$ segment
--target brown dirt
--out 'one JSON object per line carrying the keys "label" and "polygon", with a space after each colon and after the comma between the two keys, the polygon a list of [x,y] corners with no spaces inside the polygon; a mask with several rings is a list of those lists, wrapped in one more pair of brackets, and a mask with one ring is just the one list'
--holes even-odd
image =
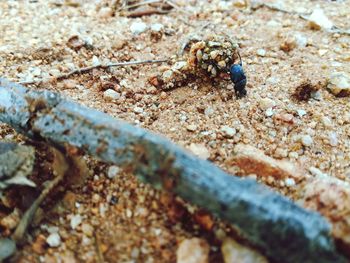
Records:
{"label": "brown dirt", "polygon": [[[238,8],[230,2],[220,1],[176,1],[179,7],[164,15],[159,14],[137,18],[122,17],[116,13],[114,17],[99,9],[98,1],[85,1],[77,6],[54,4],[65,1],[51,0],[47,1],[0,1],[0,75],[14,81],[44,78],[67,72],[73,68],[92,65],[94,55],[101,62],[167,58],[177,53],[182,38],[209,22],[237,39],[248,81],[248,95],[240,99],[225,99],[225,91],[206,83],[191,84],[166,92],[157,91],[147,80],[162,70],[163,65],[147,65],[112,68],[108,70],[97,70],[53,83],[28,86],[33,89],[45,88],[59,92],[80,103],[102,111],[131,123],[164,135],[178,144],[188,147],[191,143],[204,144],[210,154],[209,159],[225,170],[234,172],[238,169],[230,166],[226,160],[232,158],[232,150],[237,143],[249,144],[260,149],[273,158],[288,160],[297,163],[305,168],[316,167],[325,173],[346,181],[350,181],[350,146],[348,142],[350,131],[349,98],[337,98],[328,92],[324,86],[319,89],[318,99],[309,98],[305,101],[294,100],[293,95],[297,87],[308,80],[314,83],[322,82],[332,71],[344,71],[349,73],[349,35],[334,34],[323,30],[311,30],[306,21],[298,16],[263,8],[253,11],[248,8]],[[87,158],[92,174],[82,186],[69,189],[45,215],[41,225],[31,230],[28,244],[21,249],[16,259],[21,262],[60,262],[59,258],[65,262],[175,262],[177,245],[184,239],[196,236],[206,239],[211,247],[211,262],[221,262],[220,242],[214,236],[218,229],[230,232],[223,222],[215,221],[214,228],[207,231],[191,217],[191,213],[182,211],[187,205],[178,200],[178,205],[168,206],[163,194],[136,180],[132,175],[121,172],[113,179],[107,177],[108,166]],[[283,1],[285,9],[294,12],[309,12],[318,4],[338,28],[350,28],[350,7],[347,1],[319,1]],[[138,35],[131,35],[130,26],[135,21],[144,22],[149,26],[160,22],[164,27],[164,33],[156,38],[149,29]],[[42,241],[56,225],[62,240],[59,248],[50,248]],[[106,101],[102,93],[109,87],[120,93],[120,98],[114,102]],[[0,139],[14,140],[14,133],[7,125],[0,125]],[[270,98],[274,103],[272,116],[268,116],[262,104],[265,98]],[[221,126],[228,126],[236,129],[236,134],[232,138],[222,135]],[[290,38],[300,35],[307,41],[306,46],[290,44]],[[299,137],[304,135],[310,135],[313,141],[310,146],[303,145]],[[77,215],[81,215],[82,223],[72,230],[70,222]],[[89,43],[81,45],[77,40],[68,42],[74,35]],[[287,194],[282,183],[275,188]],[[266,51],[265,56],[259,56],[259,48]],[[45,247],[38,250],[36,240]]]}

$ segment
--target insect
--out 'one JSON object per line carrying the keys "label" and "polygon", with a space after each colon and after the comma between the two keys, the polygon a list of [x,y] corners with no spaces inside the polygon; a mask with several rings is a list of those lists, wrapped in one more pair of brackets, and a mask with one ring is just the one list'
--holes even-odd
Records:
{"label": "insect", "polygon": [[[167,90],[182,86],[191,81],[198,79],[211,82],[214,87],[227,87],[224,80],[230,79],[234,85],[234,92],[238,98],[246,96],[247,92],[245,88],[247,81],[242,64],[242,60],[238,50],[239,47],[235,40],[225,34],[217,34],[213,28],[212,32],[200,32],[197,34],[191,35],[185,39],[179,50],[178,55],[173,62],[172,66],[161,74],[150,79],[151,84],[163,90]],[[238,57],[240,61],[237,64]]]}
{"label": "insect", "polygon": [[235,91],[237,97],[242,97],[246,95],[247,93],[245,87],[247,83],[247,81],[243,68],[242,64],[242,60],[240,55],[238,52],[238,55],[240,59],[240,63],[231,65],[229,72],[231,81],[234,83],[234,87]]}

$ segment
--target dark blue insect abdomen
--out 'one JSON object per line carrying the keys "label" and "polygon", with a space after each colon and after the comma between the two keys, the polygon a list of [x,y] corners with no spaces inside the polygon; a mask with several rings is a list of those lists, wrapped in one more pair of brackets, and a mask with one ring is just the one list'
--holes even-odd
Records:
{"label": "dark blue insect abdomen", "polygon": [[247,81],[243,68],[241,64],[235,64],[230,67],[230,76],[231,80],[234,84],[234,88],[238,96],[245,96],[247,92],[246,92],[245,88]]}

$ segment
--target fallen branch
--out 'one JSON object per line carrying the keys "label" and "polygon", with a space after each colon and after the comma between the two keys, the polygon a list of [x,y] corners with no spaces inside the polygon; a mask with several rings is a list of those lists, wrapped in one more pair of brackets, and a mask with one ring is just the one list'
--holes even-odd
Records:
{"label": "fallen branch", "polygon": [[[260,8],[265,7],[271,10],[281,12],[292,15],[298,15],[299,17],[300,18],[309,21],[309,17],[311,14],[312,13],[307,13],[293,12],[282,8],[277,4],[273,4],[261,2],[256,2],[251,6],[252,10],[256,10]],[[335,33],[346,35],[350,35],[350,29],[348,30],[341,29],[335,26],[334,27],[326,32]]]}
{"label": "fallen branch", "polygon": [[197,158],[160,136],[113,118],[106,114],[83,106],[63,98],[59,94],[48,91],[29,90],[20,85],[8,82],[0,79],[0,121],[8,123],[18,131],[30,137],[47,141],[62,147],[66,146],[77,147],[94,156],[106,162],[118,165],[133,173],[143,181],[150,183],[156,188],[161,188],[177,195],[190,202],[204,208],[229,222],[252,244],[259,248],[268,256],[277,262],[345,262],[344,258],[338,254],[330,234],[330,225],[324,218],[317,213],[305,210],[286,198],[259,184],[255,180],[243,179],[226,173],[211,163]]}
{"label": "fallen branch", "polygon": [[273,11],[283,12],[284,13],[292,15],[297,15],[301,18],[305,20],[307,20],[307,16],[311,14],[312,13],[305,13],[293,12],[280,7],[278,4],[267,3],[258,1],[259,2],[255,1],[252,4],[251,9],[255,11],[257,9],[265,7]]}
{"label": "fallen branch", "polygon": [[117,11],[128,10],[132,8],[141,7],[139,6],[147,5],[151,4],[164,2],[164,0],[147,0],[139,3],[137,3],[130,5],[125,5],[118,9]]}
{"label": "fallen branch", "polygon": [[127,15],[127,17],[133,17],[131,18],[146,16],[156,14],[166,14],[170,12],[168,11],[163,11],[156,8],[150,7],[149,8],[141,9],[142,10],[136,9],[138,10],[130,11]]}
{"label": "fallen branch", "polygon": [[[169,61],[166,59],[162,59],[164,60],[154,60],[134,61],[120,62],[114,63],[110,63],[105,65],[103,64],[99,64],[87,67],[81,68],[76,69],[64,74],[58,76],[53,78],[52,79],[56,79],[59,80],[68,78],[76,74],[83,74],[88,72],[94,69],[105,69],[113,67],[126,66],[134,65],[147,64],[161,63]],[[27,81],[19,82],[20,84],[25,85],[34,84],[38,84],[50,81],[51,79],[46,79],[47,80]]]}

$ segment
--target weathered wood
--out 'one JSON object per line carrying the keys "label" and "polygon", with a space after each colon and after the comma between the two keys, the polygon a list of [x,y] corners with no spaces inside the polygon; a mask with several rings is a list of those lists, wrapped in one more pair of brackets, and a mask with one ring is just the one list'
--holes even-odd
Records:
{"label": "weathered wood", "polygon": [[14,128],[30,137],[50,141],[56,145],[69,145],[78,147],[88,153],[106,162],[113,163],[125,168],[137,175],[141,180],[151,183],[154,187],[166,189],[228,221],[239,230],[242,235],[254,245],[258,247],[267,255],[277,262],[346,262],[337,252],[330,234],[330,226],[326,220],[317,213],[306,210],[298,206],[288,199],[259,184],[252,180],[239,178],[224,172],[210,162],[198,159],[175,145],[165,138],[111,117],[103,113],[77,104],[63,98],[59,94],[47,91],[41,91],[29,90],[19,85],[0,79],[0,121],[10,124]]}

